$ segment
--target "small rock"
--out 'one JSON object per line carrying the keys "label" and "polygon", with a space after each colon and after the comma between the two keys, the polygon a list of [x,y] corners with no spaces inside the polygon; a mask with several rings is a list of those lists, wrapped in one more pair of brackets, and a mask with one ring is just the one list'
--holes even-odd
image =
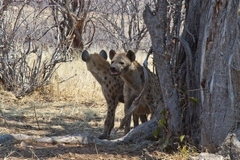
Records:
{"label": "small rock", "polygon": [[20,146],[22,149],[26,149],[27,147],[27,145],[23,140],[20,144]]}
{"label": "small rock", "polygon": [[213,154],[209,153],[201,153],[196,157],[190,157],[189,156],[190,160],[224,160],[224,157],[220,155]]}

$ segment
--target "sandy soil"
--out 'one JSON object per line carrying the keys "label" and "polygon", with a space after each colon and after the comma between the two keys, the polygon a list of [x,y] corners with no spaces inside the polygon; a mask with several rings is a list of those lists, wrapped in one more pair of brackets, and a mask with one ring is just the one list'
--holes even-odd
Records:
{"label": "sandy soil", "polygon": [[[103,99],[97,102],[91,101],[86,101],[83,103],[76,103],[73,101],[57,101],[46,96],[42,96],[36,95],[19,100],[9,93],[7,92],[1,92],[0,115],[0,134],[9,134],[20,133],[29,135],[48,136],[75,135],[73,134],[84,133],[96,137],[102,133],[104,118],[105,120],[106,108],[105,103]],[[169,155],[158,151],[159,145],[157,142],[153,142],[149,145],[143,148],[140,147],[136,144],[123,144],[113,147],[106,145],[86,144],[88,145],[76,144],[52,144],[36,143],[25,141],[20,141],[10,145],[0,145],[0,158],[15,160],[24,159],[47,159],[51,160],[56,159],[187,159],[183,154]],[[119,125],[120,120],[123,114],[123,106],[118,106],[116,114],[115,127]],[[110,139],[118,138],[124,135],[121,131],[116,133],[113,131]]]}

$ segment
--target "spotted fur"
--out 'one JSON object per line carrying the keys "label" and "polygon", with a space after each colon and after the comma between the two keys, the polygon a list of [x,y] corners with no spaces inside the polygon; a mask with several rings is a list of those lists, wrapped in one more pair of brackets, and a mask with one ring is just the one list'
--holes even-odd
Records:
{"label": "spotted fur", "polygon": [[[90,54],[85,49],[82,54],[82,60],[86,62],[87,68],[92,74],[101,86],[102,90],[102,92],[107,103],[107,114],[104,125],[104,129],[103,134],[99,136],[99,139],[105,139],[109,138],[112,128],[113,130],[114,124],[115,114],[116,108],[119,102],[120,102],[124,103],[124,99],[123,92],[124,81],[119,77],[113,76],[110,73],[110,64],[107,60],[107,54],[103,49],[98,55],[97,53],[91,54]],[[134,128],[135,127],[139,124],[139,123],[138,119],[140,118],[142,122],[142,123],[146,121],[147,121],[147,116],[144,111],[143,113],[141,108],[140,106],[140,109],[133,113]],[[124,132],[126,133],[129,131],[127,130]]]}
{"label": "spotted fur", "polygon": [[[112,75],[121,77],[124,82],[124,90],[125,108],[126,110],[125,115],[127,114],[128,110],[131,106],[134,99],[139,96],[139,95],[143,89],[145,81],[144,79],[144,75],[143,66],[140,65],[135,59],[135,54],[131,51],[126,52],[128,53],[117,53],[113,50],[112,49],[109,53],[109,54],[111,61],[111,67],[110,65],[111,75]],[[140,105],[142,106],[149,107],[148,110],[144,110],[142,111],[148,112],[150,108],[152,116],[154,114],[158,106],[158,103],[162,102],[162,96],[158,93],[161,91],[158,79],[158,77],[153,73],[149,70],[147,70],[148,77],[148,85],[146,91],[146,92],[143,96],[140,101]],[[127,119],[126,122],[125,128],[129,129],[130,127],[130,119]]]}

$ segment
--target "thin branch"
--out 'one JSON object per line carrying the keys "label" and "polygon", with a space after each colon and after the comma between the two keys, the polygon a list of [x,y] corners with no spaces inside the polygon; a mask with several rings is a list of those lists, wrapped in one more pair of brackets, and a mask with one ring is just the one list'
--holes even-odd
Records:
{"label": "thin branch", "polygon": [[182,38],[174,36],[173,38],[179,40],[177,41],[181,41],[180,42],[183,46],[186,54],[188,58],[189,66],[191,70],[192,68],[193,62],[192,61],[193,57],[192,56],[192,52],[190,47],[188,43],[186,42],[188,41],[186,41]]}
{"label": "thin branch", "polygon": [[74,78],[77,74],[76,74],[74,75],[73,75],[58,82],[58,83],[62,83],[69,80],[70,79]]}

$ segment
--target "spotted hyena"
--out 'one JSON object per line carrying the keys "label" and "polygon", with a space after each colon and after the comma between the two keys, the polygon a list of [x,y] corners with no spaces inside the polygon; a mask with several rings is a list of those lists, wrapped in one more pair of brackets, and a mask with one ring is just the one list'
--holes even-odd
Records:
{"label": "spotted hyena", "polygon": [[[131,50],[126,53],[117,53],[113,50],[112,49],[109,53],[109,54],[111,61],[110,72],[111,70],[111,75],[121,77],[122,79],[125,83],[124,88],[124,92],[125,108],[128,109],[131,107],[132,102],[140,93],[143,89],[144,85],[144,75],[143,66],[140,65],[135,59],[135,54]],[[140,104],[144,106],[148,106],[151,111],[152,116],[154,114],[158,103],[162,102],[162,97],[160,93],[159,95],[159,91],[161,91],[158,79],[158,77],[153,73],[149,70],[147,70],[149,79],[147,88],[146,92],[143,96],[140,101]],[[129,130],[130,128],[130,121],[128,118],[125,125],[125,130]]]}
{"label": "spotted hyena", "polygon": [[[104,139],[109,138],[112,128],[113,130],[114,124],[115,114],[116,108],[119,102],[120,102],[124,103],[123,90],[124,82],[120,77],[112,76],[111,77],[110,70],[110,64],[107,60],[107,54],[103,49],[98,55],[97,53],[91,54],[90,54],[85,49],[82,54],[82,60],[86,62],[87,68],[92,74],[99,83],[101,85],[102,91],[103,94],[107,103],[107,114],[104,125],[104,129],[103,134],[99,136],[99,139]],[[138,126],[138,122],[139,116],[142,122],[142,123],[147,121],[147,115],[142,111],[141,106],[137,111],[133,113],[134,127]]]}

